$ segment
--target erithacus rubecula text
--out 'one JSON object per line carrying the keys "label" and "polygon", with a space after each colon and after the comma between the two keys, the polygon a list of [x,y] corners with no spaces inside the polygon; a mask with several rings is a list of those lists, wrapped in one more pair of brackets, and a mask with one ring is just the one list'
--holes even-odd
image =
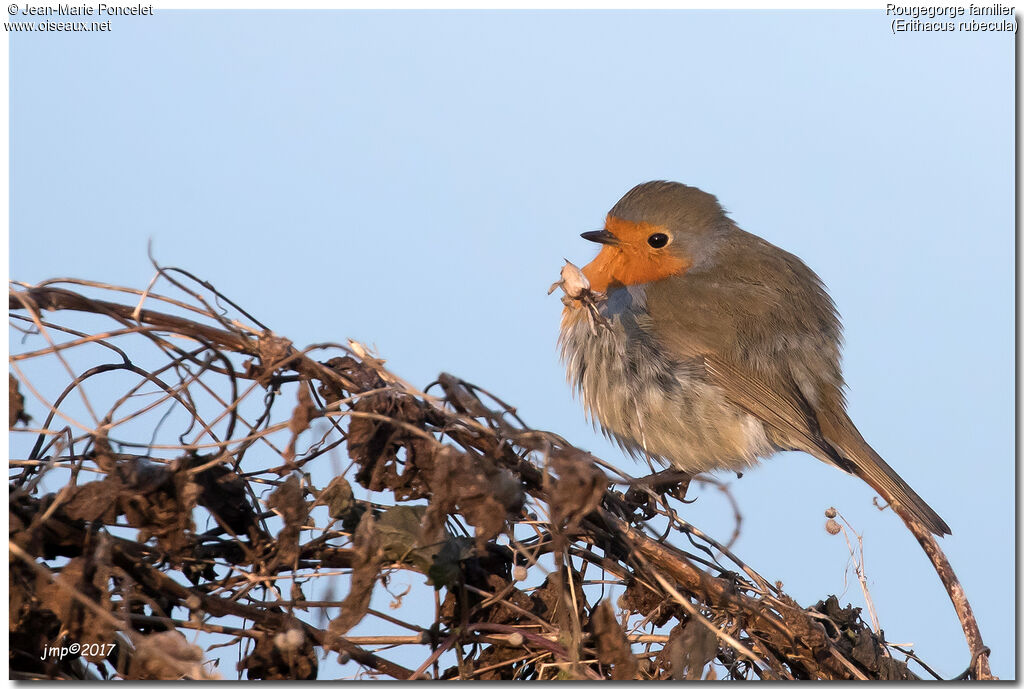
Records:
{"label": "erithacus rubecula text", "polygon": [[905,519],[913,518],[938,535],[951,533],[949,527],[866,442],[846,413],[840,363],[841,325],[834,305],[818,276],[797,257],[736,226],[713,195],[681,183],[658,181],[637,185],[617,202],[607,216],[603,230],[582,233],[583,238],[602,244],[599,254],[582,271],[595,298],[590,304],[570,300],[563,313],[560,345],[569,380],[578,391],[588,413],[614,441],[636,458],[646,457],[692,473],[721,469],[740,471],[782,450],[800,450],[865,480]]}

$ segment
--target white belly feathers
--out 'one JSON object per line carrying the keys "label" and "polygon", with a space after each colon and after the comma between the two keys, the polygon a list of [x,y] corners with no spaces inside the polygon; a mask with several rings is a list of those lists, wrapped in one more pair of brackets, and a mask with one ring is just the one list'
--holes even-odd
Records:
{"label": "white belly feathers", "polygon": [[767,438],[762,422],[729,402],[717,388],[705,382],[703,364],[698,358],[679,362],[666,353],[643,327],[646,317],[644,286],[610,289],[607,300],[598,305],[604,321],[593,328],[583,308],[567,308],[560,342],[562,359],[567,369],[567,378],[580,395],[590,419],[599,424],[605,434],[636,459],[648,457],[692,473],[717,469],[741,470],[778,451]]}

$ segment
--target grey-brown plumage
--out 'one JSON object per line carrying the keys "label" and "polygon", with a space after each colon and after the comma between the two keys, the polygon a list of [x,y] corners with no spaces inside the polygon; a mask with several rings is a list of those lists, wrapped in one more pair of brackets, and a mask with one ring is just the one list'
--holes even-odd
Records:
{"label": "grey-brown plumage", "polygon": [[600,255],[583,270],[592,283],[603,285],[607,297],[598,308],[609,327],[592,328],[583,309],[567,307],[560,340],[569,378],[578,388],[588,412],[614,440],[634,456],[648,456],[691,472],[743,468],[780,450],[800,450],[862,478],[907,518],[907,513],[938,534],[950,533],[949,527],[864,440],[846,413],[840,362],[841,327],[836,310],[817,275],[797,257],[735,226],[712,195],[678,183],[653,182],[636,186],[611,209],[606,232],[587,235],[605,244]]}

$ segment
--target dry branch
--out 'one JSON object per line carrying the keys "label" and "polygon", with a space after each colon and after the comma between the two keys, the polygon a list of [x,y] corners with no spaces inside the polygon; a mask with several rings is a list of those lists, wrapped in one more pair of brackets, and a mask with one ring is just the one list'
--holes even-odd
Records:
{"label": "dry branch", "polygon": [[[157,275],[185,294],[179,298],[92,283],[11,288],[12,326],[25,333],[26,350],[11,356],[11,649],[11,676],[58,678],[208,676],[280,679],[321,677],[327,657],[358,667],[344,672],[397,678],[669,679],[683,677],[877,679],[912,678],[911,671],[850,607],[840,608],[834,596],[806,608],[784,595],[722,545],[677,517],[687,478],[673,472],[632,482],[556,435],[526,427],[508,404],[448,373],[423,392],[404,382],[356,343],[298,349],[240,311],[232,319],[209,304],[230,303],[205,283],[186,288],[180,271],[160,270]],[[45,657],[44,650],[89,641],[109,651]],[[407,592],[396,594],[387,586],[399,570],[419,577]],[[236,666],[213,668],[212,654],[235,648]],[[974,652],[972,675],[988,676],[986,654]],[[374,609],[385,589],[393,596],[391,615]],[[177,630],[207,649],[205,661]],[[344,469],[335,453],[344,448],[350,461]]]}

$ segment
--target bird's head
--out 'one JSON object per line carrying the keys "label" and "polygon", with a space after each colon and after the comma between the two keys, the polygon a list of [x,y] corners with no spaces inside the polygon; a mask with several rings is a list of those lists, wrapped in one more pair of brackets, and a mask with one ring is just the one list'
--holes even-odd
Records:
{"label": "bird's head", "polygon": [[696,188],[673,182],[656,181],[637,185],[617,202],[607,216],[604,229],[583,233],[581,237],[603,245],[597,257],[582,269],[593,289],[604,293],[611,287],[652,282],[683,273],[707,259],[714,243],[716,231],[728,223],[725,213],[715,197]]}

